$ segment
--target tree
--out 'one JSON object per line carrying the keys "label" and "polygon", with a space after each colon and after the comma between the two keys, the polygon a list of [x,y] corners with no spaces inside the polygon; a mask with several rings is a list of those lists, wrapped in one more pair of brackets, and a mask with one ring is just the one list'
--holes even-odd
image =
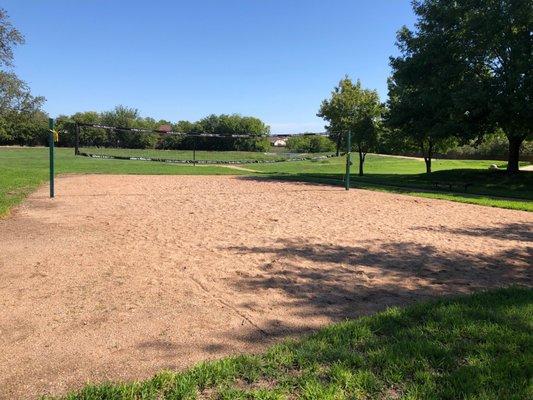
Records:
{"label": "tree", "polygon": [[292,152],[303,153],[311,153],[330,152],[335,149],[335,143],[331,139],[327,137],[314,134],[303,134],[289,137],[286,144],[288,150]]}
{"label": "tree", "polygon": [[[0,143],[5,144],[33,145],[46,143],[46,115],[41,111],[41,107],[45,100],[44,97],[32,95],[27,84],[21,80],[12,72],[0,69]],[[13,48],[17,45],[25,43],[21,33],[12,26],[5,10],[0,8],[0,67],[11,67],[13,63]]]}
{"label": "tree", "polygon": [[[68,146],[73,147],[76,143],[76,123],[98,124],[102,124],[100,113],[93,111],[87,112],[78,112],[70,116],[61,115],[56,118],[56,129],[60,132],[58,146]],[[99,147],[108,146],[111,139],[108,133],[105,129],[89,127],[83,127],[80,131],[79,143],[81,147],[88,146],[94,146]]]}
{"label": "tree", "polygon": [[24,37],[17,29],[13,27],[9,20],[8,14],[4,9],[0,8],[0,67],[3,66],[11,67],[13,64],[13,48],[24,43]]}
{"label": "tree", "polygon": [[472,135],[474,131],[466,132],[460,121],[453,117],[457,112],[454,107],[454,103],[449,86],[449,79],[459,75],[460,65],[454,58],[447,46],[451,39],[448,32],[433,36],[416,34],[404,27],[397,33],[397,45],[401,52],[401,56],[389,59],[392,69],[392,75],[388,82],[389,95],[388,106],[387,124],[394,134],[398,135],[400,140],[405,142],[407,147],[416,146],[424,158],[427,173],[431,172],[433,155],[437,151],[446,151],[454,142],[452,138],[457,137],[464,141]]}
{"label": "tree", "polygon": [[342,136],[351,135],[352,141],[352,148],[356,148],[359,154],[359,175],[363,176],[364,165],[366,154],[377,146],[378,138],[379,126],[381,119],[383,108],[376,90],[363,89],[359,80],[354,84],[347,76],[340,81],[338,86],[334,88],[329,99],[324,100],[317,115],[325,119],[330,124],[325,128],[330,132],[334,132],[333,139],[340,145],[342,141]]}
{"label": "tree", "polygon": [[184,120],[180,120],[173,126],[174,131],[188,134],[193,132],[195,127],[195,124],[189,121]]}
{"label": "tree", "polygon": [[[137,109],[120,105],[109,111],[103,112],[100,117],[103,124],[116,127],[129,128],[158,129],[157,122],[151,118],[141,118]],[[154,148],[158,139],[158,135],[154,133],[137,132],[117,129],[110,136],[111,143],[117,147],[130,148]]]}
{"label": "tree", "polygon": [[0,71],[0,115],[4,116],[10,113],[30,113],[36,110],[39,110],[45,100],[44,97],[39,96],[37,97],[32,96],[28,85],[17,77],[14,73]]}
{"label": "tree", "polygon": [[267,151],[270,147],[267,137],[270,131],[269,126],[259,119],[254,117],[248,117],[237,114],[226,114],[216,115],[212,114],[196,122],[190,129],[190,133],[207,133],[219,135],[251,135],[255,138],[193,138],[188,138],[182,142],[187,146],[195,145],[197,149],[214,150],[262,151]]}
{"label": "tree", "polygon": [[[400,33],[398,43],[403,55],[396,61],[426,60],[432,68],[425,69],[431,81],[438,83],[431,87],[433,97],[443,108],[435,107],[431,109],[431,117],[441,122],[447,118],[453,130],[453,134],[463,141],[490,133],[501,127],[509,141],[508,173],[517,173],[520,147],[524,140],[533,135],[533,103],[531,98],[533,91],[533,10],[531,0],[457,0],[453,1],[433,0],[413,1],[413,7],[418,19],[414,33],[404,27]],[[418,79],[412,88],[418,88],[421,81],[426,81],[428,77],[419,68]],[[426,86],[422,94],[428,95],[430,87]]]}
{"label": "tree", "polygon": [[397,128],[392,126],[390,122],[391,115],[390,110],[387,105],[384,105],[382,119],[383,117],[383,125],[382,123],[377,149],[377,153],[384,154],[401,154],[414,153],[418,151],[419,147],[411,140],[400,130]]}
{"label": "tree", "polygon": [[43,144],[47,141],[43,137],[42,127],[43,115],[41,108],[44,101],[44,97],[33,97],[26,83],[22,81],[13,73],[0,71],[0,143],[5,144],[32,145]]}
{"label": "tree", "polygon": [[433,156],[436,151],[444,151],[453,144],[454,129],[448,114],[448,104],[445,99],[436,95],[436,83],[432,81],[431,76],[426,74],[423,79],[419,75],[425,73],[424,69],[427,64],[426,60],[419,62],[426,57],[418,55],[409,58],[392,60],[393,76],[389,81],[389,90],[388,111],[386,122],[389,129],[389,135],[395,135],[395,143],[402,143],[405,148],[413,147],[418,148],[424,159],[426,167],[426,173],[431,173]]}

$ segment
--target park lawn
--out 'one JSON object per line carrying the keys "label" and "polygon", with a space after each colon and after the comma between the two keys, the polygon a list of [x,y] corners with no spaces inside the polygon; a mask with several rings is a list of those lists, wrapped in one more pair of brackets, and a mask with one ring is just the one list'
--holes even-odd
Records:
{"label": "park lawn", "polygon": [[[435,160],[433,164],[434,172],[430,174],[424,174],[424,163],[420,160],[368,154],[365,169],[365,176],[359,177],[355,174],[357,167],[356,159],[352,168],[352,186],[477,204],[522,210],[533,211],[533,172],[523,172],[514,177],[507,176],[504,171],[487,171],[488,165],[494,163],[505,166],[502,162],[470,160]],[[337,157],[318,160],[245,165],[246,169],[251,169],[256,172],[240,170],[214,165],[197,166],[155,162],[107,159],[94,159],[86,157],[75,157],[71,148],[57,148],[56,153],[56,173],[157,174],[211,175],[220,174],[243,175],[255,175],[278,179],[288,179],[337,185],[341,186],[345,167],[344,157]],[[48,148],[0,148],[0,216],[6,214],[10,207],[17,204],[38,186],[48,180]],[[455,188],[453,192],[445,190],[435,191],[433,185],[434,181],[445,182],[463,182],[472,183],[466,193],[461,193],[461,189]],[[259,157],[264,153],[229,152],[205,153],[204,158],[239,157]],[[149,155],[143,150],[126,150],[127,154],[136,155]],[[159,152],[153,154],[161,156]]]}
{"label": "park lawn", "polygon": [[88,386],[63,398],[68,400],[127,399],[335,399],[530,399],[533,395],[533,289],[513,287],[418,304],[405,308],[392,308],[377,314],[332,325],[299,340],[287,341],[272,347],[263,354],[234,356],[216,361],[202,363],[182,372],[163,371],[149,380],[129,383],[108,383]]}

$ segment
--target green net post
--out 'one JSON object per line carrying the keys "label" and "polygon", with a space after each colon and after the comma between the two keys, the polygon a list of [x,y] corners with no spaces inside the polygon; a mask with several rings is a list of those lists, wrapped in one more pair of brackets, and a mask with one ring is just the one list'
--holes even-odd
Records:
{"label": "green net post", "polygon": [[193,166],[197,165],[196,164],[196,143],[197,139],[195,135],[194,137],[193,142]]}
{"label": "green net post", "polygon": [[347,134],[347,144],[346,159],[346,163],[345,184],[345,189],[349,191],[350,185],[350,176],[351,156],[351,135],[349,131]]}
{"label": "green net post", "polygon": [[49,118],[49,155],[50,189],[50,198],[55,198],[54,176],[55,178],[54,163],[54,146],[55,148],[54,139],[54,120],[51,118]]}
{"label": "green net post", "polygon": [[75,141],[75,155],[79,155],[79,149],[80,131],[80,127],[77,121],[75,124],[75,136],[76,134]]}

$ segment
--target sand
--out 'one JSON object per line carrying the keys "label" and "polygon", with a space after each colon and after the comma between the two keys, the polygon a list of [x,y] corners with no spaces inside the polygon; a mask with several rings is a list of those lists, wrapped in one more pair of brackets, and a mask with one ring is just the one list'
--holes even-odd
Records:
{"label": "sand", "polygon": [[256,352],[283,338],[309,332],[329,323],[378,311],[390,306],[408,304],[419,300],[514,284],[532,285],[533,213],[522,212],[377,192],[307,184],[267,181],[244,177],[198,176],[121,176],[88,175],[60,177],[56,182],[57,199],[47,199],[47,187],[41,187],[0,224],[0,398],[32,398],[44,394],[62,394],[90,382],[115,381],[147,378],[163,369],[181,369],[198,361],[241,352]]}

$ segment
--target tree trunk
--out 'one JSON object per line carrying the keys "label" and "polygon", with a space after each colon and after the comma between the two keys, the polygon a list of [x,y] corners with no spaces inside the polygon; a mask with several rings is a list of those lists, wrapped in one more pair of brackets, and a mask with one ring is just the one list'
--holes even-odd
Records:
{"label": "tree trunk", "polygon": [[425,155],[424,159],[426,167],[426,173],[431,173],[431,165],[432,161],[431,157],[426,157]]}
{"label": "tree trunk", "polygon": [[341,139],[341,134],[339,133],[337,137],[336,146],[336,156],[338,157],[340,153]]}
{"label": "tree trunk", "polygon": [[432,164],[433,148],[433,144],[431,140],[429,140],[428,145],[426,150],[423,143],[422,142],[420,146],[424,158],[426,169],[426,173],[431,173]]}
{"label": "tree trunk", "polygon": [[359,155],[359,176],[363,176],[364,170],[363,170],[365,159],[366,153],[364,153],[360,148],[358,149]]}
{"label": "tree trunk", "polygon": [[507,169],[507,173],[512,174],[517,174],[519,171],[519,159],[520,147],[522,143],[523,139],[515,136],[512,136],[508,138],[509,140],[509,151]]}

